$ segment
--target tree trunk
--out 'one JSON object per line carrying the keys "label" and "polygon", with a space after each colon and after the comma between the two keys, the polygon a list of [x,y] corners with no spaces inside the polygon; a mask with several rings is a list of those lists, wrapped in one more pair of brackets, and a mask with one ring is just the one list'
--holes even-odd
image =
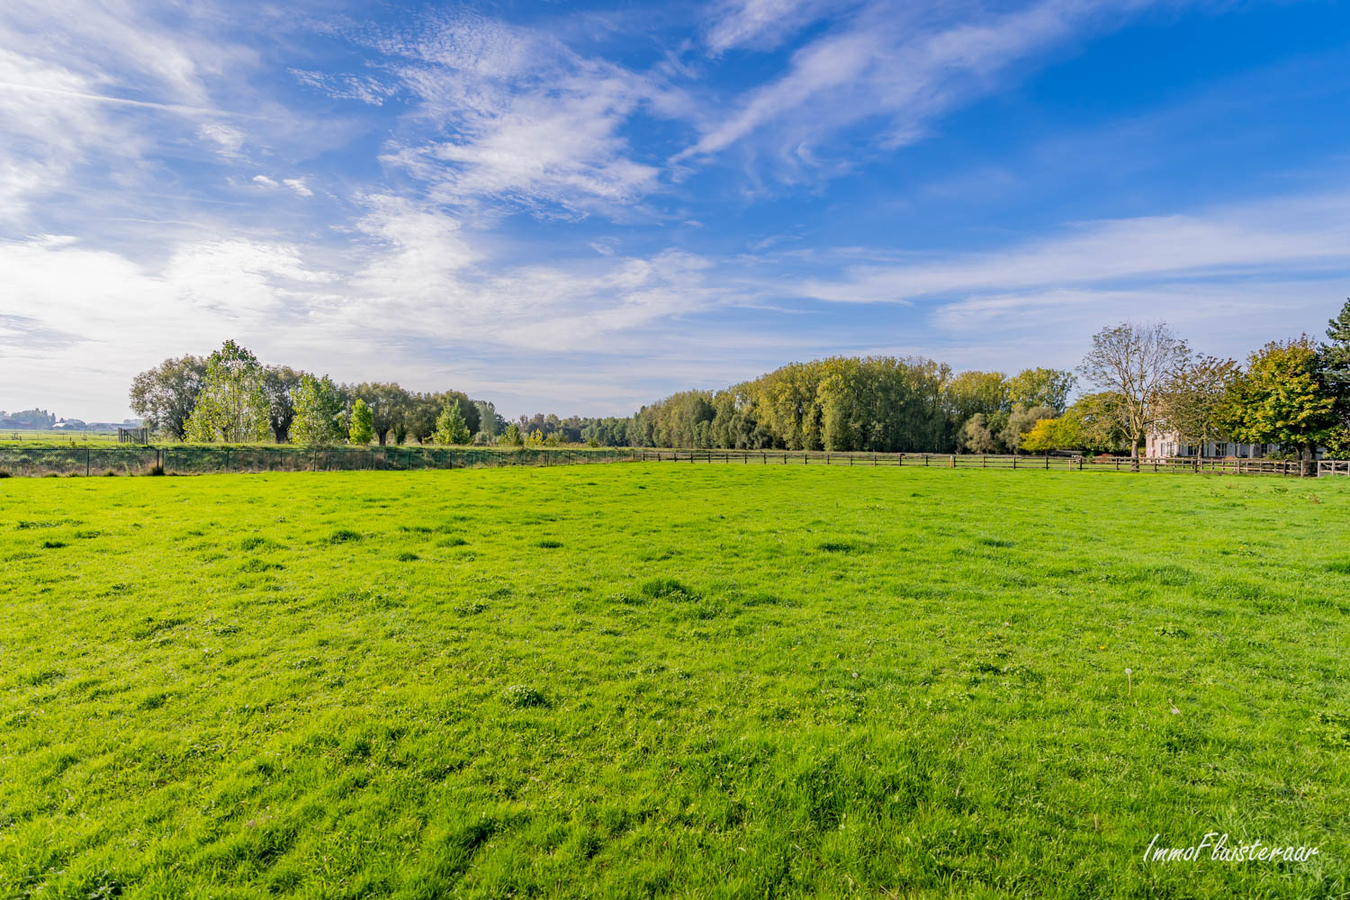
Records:
{"label": "tree trunk", "polygon": [[389,431],[387,428],[386,430],[377,432],[378,443],[380,447],[386,446],[387,435]]}
{"label": "tree trunk", "polygon": [[1303,445],[1300,449],[1300,475],[1303,477],[1316,477],[1315,445]]}

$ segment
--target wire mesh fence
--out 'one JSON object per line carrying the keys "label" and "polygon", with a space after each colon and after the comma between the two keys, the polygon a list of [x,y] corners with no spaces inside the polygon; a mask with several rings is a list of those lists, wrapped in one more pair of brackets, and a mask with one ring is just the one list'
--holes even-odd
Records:
{"label": "wire mesh fence", "polygon": [[65,476],[144,475],[159,472],[168,475],[191,475],[196,474],[373,470],[406,471],[513,466],[545,466],[630,461],[635,457],[630,448],[575,449],[571,448],[532,448],[370,447],[219,446],[215,447],[181,446],[141,447],[110,445],[74,447],[0,446],[0,473],[16,476]]}

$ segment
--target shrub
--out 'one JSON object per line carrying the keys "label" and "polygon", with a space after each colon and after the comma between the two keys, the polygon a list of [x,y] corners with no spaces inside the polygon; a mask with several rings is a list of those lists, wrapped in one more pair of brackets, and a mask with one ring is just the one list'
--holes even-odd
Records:
{"label": "shrub", "polygon": [[8,478],[12,476],[8,471],[0,470],[0,478]]}
{"label": "shrub", "polygon": [[148,473],[151,476],[165,476],[164,466],[157,464],[151,468]]}

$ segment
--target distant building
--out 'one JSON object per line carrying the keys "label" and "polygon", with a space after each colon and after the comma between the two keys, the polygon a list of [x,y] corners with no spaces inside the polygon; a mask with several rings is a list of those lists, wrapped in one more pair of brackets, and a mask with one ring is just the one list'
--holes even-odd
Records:
{"label": "distant building", "polygon": [[[1259,459],[1282,453],[1282,445],[1276,443],[1256,444],[1220,441],[1205,443],[1199,456],[1210,458],[1230,458]],[[1163,432],[1154,430],[1148,433],[1146,439],[1146,456],[1150,458],[1186,457],[1196,455],[1194,446],[1181,441],[1176,431]],[[1323,451],[1319,448],[1316,455],[1320,459]]]}

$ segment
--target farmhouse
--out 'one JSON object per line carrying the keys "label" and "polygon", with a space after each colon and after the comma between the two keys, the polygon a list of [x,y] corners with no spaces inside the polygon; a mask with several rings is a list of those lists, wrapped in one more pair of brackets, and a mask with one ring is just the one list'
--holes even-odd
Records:
{"label": "farmhouse", "polygon": [[[1204,444],[1199,455],[1208,458],[1231,458],[1258,459],[1280,454],[1283,446],[1276,443],[1263,444],[1211,441]],[[1177,432],[1152,430],[1146,435],[1146,457],[1153,458],[1184,457],[1195,455],[1196,448],[1181,440]],[[1320,459],[1323,451],[1319,448],[1315,456]]]}

